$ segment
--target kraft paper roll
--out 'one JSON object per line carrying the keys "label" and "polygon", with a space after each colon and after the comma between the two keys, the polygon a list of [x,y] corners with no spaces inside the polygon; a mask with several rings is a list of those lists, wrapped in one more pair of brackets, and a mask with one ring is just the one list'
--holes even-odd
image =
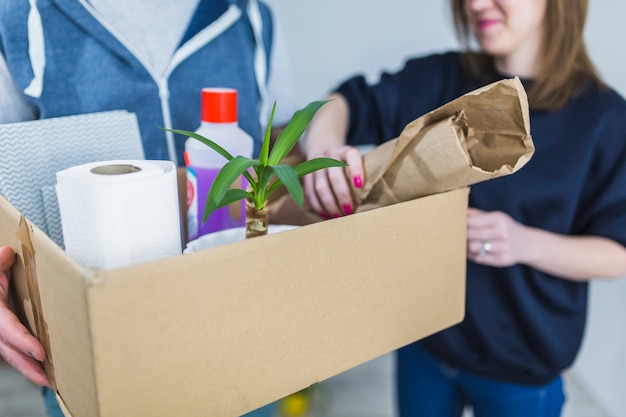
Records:
{"label": "kraft paper roll", "polygon": [[170,161],[120,160],[83,164],[56,173],[57,181],[56,187],[66,252],[79,264],[86,268],[108,269],[124,267],[180,254],[182,250],[176,172],[176,166]]}

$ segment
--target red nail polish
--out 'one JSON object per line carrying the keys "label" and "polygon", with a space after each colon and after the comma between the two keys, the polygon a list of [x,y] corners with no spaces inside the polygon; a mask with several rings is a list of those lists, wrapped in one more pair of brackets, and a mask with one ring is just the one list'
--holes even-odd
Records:
{"label": "red nail polish", "polygon": [[353,212],[353,210],[351,206],[349,205],[343,205],[343,210],[346,215],[351,215]]}
{"label": "red nail polish", "polygon": [[357,176],[353,178],[354,186],[357,188],[361,188],[362,186],[362,180],[360,176]]}
{"label": "red nail polish", "polygon": [[319,214],[323,219],[328,220],[329,218],[329,216],[325,213],[319,213]]}

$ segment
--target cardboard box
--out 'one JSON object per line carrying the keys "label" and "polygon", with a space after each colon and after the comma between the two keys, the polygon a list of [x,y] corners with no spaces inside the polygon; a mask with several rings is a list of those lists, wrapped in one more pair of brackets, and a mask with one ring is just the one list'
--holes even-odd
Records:
{"label": "cardboard box", "polygon": [[5,200],[0,198],[0,243],[12,245],[19,257],[13,272],[17,305],[48,351],[50,360],[46,365],[54,377],[58,397],[68,417],[168,416],[234,417],[333,376],[461,321],[464,316],[467,189],[461,189],[212,249],[117,270],[103,271],[82,269]]}

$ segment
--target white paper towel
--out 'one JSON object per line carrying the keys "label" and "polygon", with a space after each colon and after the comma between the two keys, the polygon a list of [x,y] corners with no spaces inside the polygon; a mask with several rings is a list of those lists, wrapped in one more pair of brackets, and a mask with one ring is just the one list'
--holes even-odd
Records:
{"label": "white paper towel", "polygon": [[86,268],[109,269],[123,267],[180,254],[182,250],[176,171],[175,165],[169,161],[120,160],[83,164],[56,173],[57,181],[56,187],[66,251],[77,263]]}

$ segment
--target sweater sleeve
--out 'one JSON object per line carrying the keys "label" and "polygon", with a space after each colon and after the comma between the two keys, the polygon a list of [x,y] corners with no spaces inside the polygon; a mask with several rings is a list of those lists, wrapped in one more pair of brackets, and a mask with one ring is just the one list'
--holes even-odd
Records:
{"label": "sweater sleeve", "polygon": [[447,52],[408,60],[400,71],[393,73],[384,72],[376,84],[369,84],[363,76],[356,76],[341,84],[336,91],[347,99],[350,112],[348,145],[377,145],[397,137],[410,122],[455,98],[462,92],[468,91],[469,86],[464,84],[464,77],[458,54],[453,52]]}
{"label": "sweater sleeve", "polygon": [[4,56],[0,53],[0,124],[17,122],[36,119],[36,114],[34,108],[30,107],[26,99],[15,83],[8,69]]}
{"label": "sweater sleeve", "polygon": [[589,169],[577,221],[579,233],[608,237],[626,246],[626,126],[624,122],[626,118],[626,102],[615,93],[611,91],[609,108],[604,112],[603,116],[596,125],[596,148]]}
{"label": "sweater sleeve", "polygon": [[357,76],[346,81],[336,91],[345,97],[349,105],[350,113],[348,136],[348,145],[379,145],[385,141],[391,139],[399,134],[398,126],[393,122],[397,115],[397,107],[401,97],[397,84],[399,75],[384,74],[379,83],[375,85],[369,85],[363,76]]}

